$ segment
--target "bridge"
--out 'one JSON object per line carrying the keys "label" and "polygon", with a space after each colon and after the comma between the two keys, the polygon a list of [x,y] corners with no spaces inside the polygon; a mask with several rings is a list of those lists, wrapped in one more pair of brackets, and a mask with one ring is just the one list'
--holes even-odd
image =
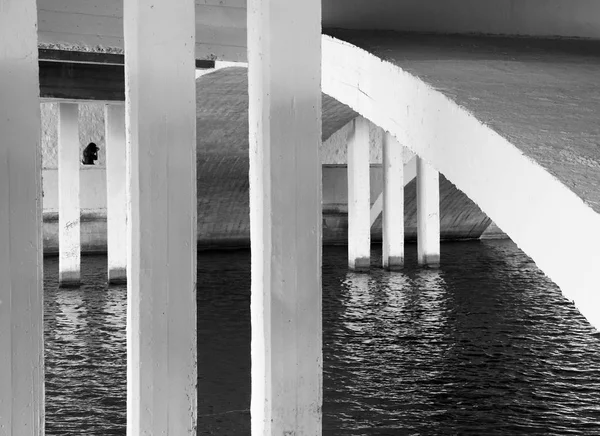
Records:
{"label": "bridge", "polygon": [[[600,326],[600,277],[595,271],[600,262],[600,133],[597,120],[600,112],[600,5],[592,0],[400,1],[333,0],[294,2],[288,0],[140,1],[0,0],[0,278],[0,435],[43,435],[42,187],[40,157],[40,101],[59,101],[59,245],[63,285],[79,284],[80,231],[78,102],[106,102],[107,150],[126,152],[127,166],[107,163],[109,245],[109,262],[115,275],[128,282],[128,434],[196,434],[196,415],[196,254],[203,193],[197,187],[202,160],[197,144],[196,67],[211,67],[215,61],[248,62],[249,68],[226,69],[201,77],[198,86],[228,76],[230,86],[248,83],[248,156],[238,168],[249,170],[249,233],[252,251],[252,434],[319,434],[322,412],[321,245],[324,232],[321,208],[322,148],[343,128],[347,132],[349,268],[369,269],[370,229],[380,206],[383,217],[384,268],[402,267],[404,249],[404,185],[415,177],[416,240],[421,264],[433,266],[440,263],[440,179],[459,189],[480,213],[479,236],[492,220],[556,283],[594,327]],[[379,131],[383,171],[382,199],[373,203],[369,186],[371,130]]]}

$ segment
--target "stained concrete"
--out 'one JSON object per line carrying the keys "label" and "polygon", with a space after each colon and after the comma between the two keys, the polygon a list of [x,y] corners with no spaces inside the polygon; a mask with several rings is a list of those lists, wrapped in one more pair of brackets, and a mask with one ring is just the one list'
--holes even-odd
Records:
{"label": "stained concrete", "polygon": [[[520,149],[527,156],[538,163],[569,188],[596,211],[600,212],[600,138],[600,41],[569,39],[536,39],[450,35],[444,36],[389,32],[329,30],[328,34],[349,42],[399,67],[422,80],[455,102]],[[511,171],[507,167],[507,178]]]}

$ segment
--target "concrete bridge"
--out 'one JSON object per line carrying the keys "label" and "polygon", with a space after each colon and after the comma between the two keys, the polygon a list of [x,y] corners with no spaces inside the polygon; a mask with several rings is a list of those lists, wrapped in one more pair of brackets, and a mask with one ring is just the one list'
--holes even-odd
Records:
{"label": "concrete bridge", "polygon": [[[595,326],[600,326],[598,265],[600,236],[599,150],[600,4],[590,0],[504,0],[398,1],[332,0],[300,2],[277,0],[224,1],[139,1],[0,0],[0,181],[0,401],[0,434],[22,435],[43,434],[42,233],[41,175],[39,143],[39,96],[60,100],[59,161],[61,279],[77,283],[79,275],[80,231],[77,96],[107,102],[107,139],[111,144],[127,144],[127,169],[107,162],[107,182],[120,180],[108,206],[108,220],[116,223],[118,247],[108,257],[120,255],[121,275],[127,267],[128,295],[128,434],[196,434],[196,254],[197,228],[195,67],[206,60],[248,61],[250,234],[252,247],[252,434],[321,434],[322,375],[321,332],[321,147],[329,111],[322,110],[321,91],[330,96],[334,132],[352,121],[348,144],[349,267],[368,268],[371,219],[369,179],[369,122],[382,129],[384,267],[401,267],[404,250],[404,182],[404,146],[416,155],[417,240],[422,264],[439,264],[440,216],[439,173],[456,186],[521,247]],[[38,48],[58,50],[60,61],[70,61],[54,82],[38,72]],[[91,64],[80,87],[64,85],[77,69],[76,64]],[[101,52],[114,61],[88,62],[94,52]],[[125,49],[124,68],[115,60]],[[73,60],[73,49],[88,53]]]}

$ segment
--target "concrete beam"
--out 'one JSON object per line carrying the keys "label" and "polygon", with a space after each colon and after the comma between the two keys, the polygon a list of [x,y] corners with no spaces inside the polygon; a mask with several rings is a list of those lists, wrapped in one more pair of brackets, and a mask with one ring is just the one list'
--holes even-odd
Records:
{"label": "concrete beam", "polygon": [[59,204],[59,285],[68,287],[80,285],[80,197],[80,168],[81,162],[79,139],[78,114],[78,105],[71,103],[60,103],[58,113],[58,182]]}
{"label": "concrete beam", "polygon": [[417,239],[418,261],[419,265],[425,265],[433,267],[438,267],[440,263],[440,229],[439,184],[439,173],[421,158],[417,157]]}
{"label": "concrete beam", "polygon": [[127,194],[128,213],[127,236],[128,243],[127,398],[127,434],[131,436],[147,435],[195,435],[197,410],[196,267],[196,121],[194,43],[194,1],[146,0],[124,0],[124,21],[126,61],[126,111],[128,171]]}
{"label": "concrete beam", "polygon": [[[61,50],[39,49],[39,67],[40,97],[45,99],[60,100],[79,100],[117,102],[125,101],[125,77],[124,68],[125,56],[120,54],[71,51]],[[195,60],[196,69],[207,69],[214,68],[216,62],[209,60]]]}
{"label": "concrete beam", "polygon": [[127,267],[127,226],[126,177],[126,145],[125,122],[125,105],[105,105],[105,114],[106,174],[107,204],[107,241],[108,263],[108,284],[114,284],[125,283],[127,277],[126,273]]}
{"label": "concrete beam", "polygon": [[370,266],[370,186],[369,123],[364,117],[359,117],[354,120],[354,129],[348,141],[348,264],[350,269],[357,270],[368,270]]}
{"label": "concrete beam", "polygon": [[321,0],[248,0],[249,105],[250,147],[250,204],[252,263],[251,306],[252,328],[252,396],[251,403],[252,435],[320,435],[322,430],[322,352],[321,273],[321,167],[319,150],[321,143],[321,92],[320,88]]}
{"label": "concrete beam", "polygon": [[44,432],[44,379],[42,238],[41,234],[42,200],[41,175],[39,88],[37,66],[37,27],[36,4],[35,0],[0,0],[0,130],[1,134],[0,145],[0,434],[15,436],[42,436]]}
{"label": "concrete beam", "polygon": [[124,69],[122,65],[106,64],[98,64],[71,62],[39,61],[40,97],[48,99],[86,100],[109,101],[124,101],[124,90],[125,86]]}

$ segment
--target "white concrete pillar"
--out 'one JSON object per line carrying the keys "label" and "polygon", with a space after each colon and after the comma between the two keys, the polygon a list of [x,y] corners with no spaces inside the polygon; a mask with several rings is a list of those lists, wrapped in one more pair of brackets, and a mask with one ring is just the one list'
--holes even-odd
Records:
{"label": "white concrete pillar", "polygon": [[59,284],[66,287],[80,285],[80,253],[81,249],[80,238],[80,164],[81,160],[79,140],[78,115],[78,105],[73,103],[59,103],[58,118],[58,174],[59,218]]}
{"label": "white concrete pillar", "polygon": [[23,436],[42,436],[44,432],[43,394],[44,390],[44,365],[42,288],[43,284],[41,220],[42,212],[40,138],[40,121],[36,0],[0,0],[0,435]]}
{"label": "white concrete pillar", "polygon": [[369,123],[364,117],[359,117],[354,120],[354,128],[349,139],[347,156],[348,190],[348,264],[350,269],[357,270],[368,270],[370,266],[370,212],[371,208],[370,199],[370,152]]}
{"label": "white concrete pillar", "polygon": [[421,265],[427,265],[433,267],[439,266],[440,260],[440,222],[439,189],[439,173],[428,164],[420,158],[417,158],[417,233],[418,263]]}
{"label": "white concrete pillar", "polygon": [[196,258],[197,239],[195,69],[195,0],[152,0],[124,0],[125,69],[126,85],[127,182],[128,295],[127,344],[127,436],[150,435],[195,435],[197,411]]}
{"label": "white concrete pillar", "polygon": [[252,321],[252,389],[251,410],[252,436],[320,435],[322,418],[321,228],[321,165],[319,153],[321,142],[321,2],[317,0],[248,0],[248,23],[251,235],[252,255],[251,315]]}
{"label": "white concrete pillar", "polygon": [[125,124],[125,105],[107,104],[105,108],[105,125],[106,163],[107,205],[107,235],[108,257],[108,282],[112,284],[126,283],[127,252],[127,235],[126,226],[127,222],[126,213],[127,209],[126,194],[126,147]]}
{"label": "white concrete pillar", "polygon": [[383,268],[394,270],[402,268],[404,264],[404,165],[403,153],[404,148],[389,132],[385,132],[383,139],[382,155],[383,161],[383,192],[382,215]]}

